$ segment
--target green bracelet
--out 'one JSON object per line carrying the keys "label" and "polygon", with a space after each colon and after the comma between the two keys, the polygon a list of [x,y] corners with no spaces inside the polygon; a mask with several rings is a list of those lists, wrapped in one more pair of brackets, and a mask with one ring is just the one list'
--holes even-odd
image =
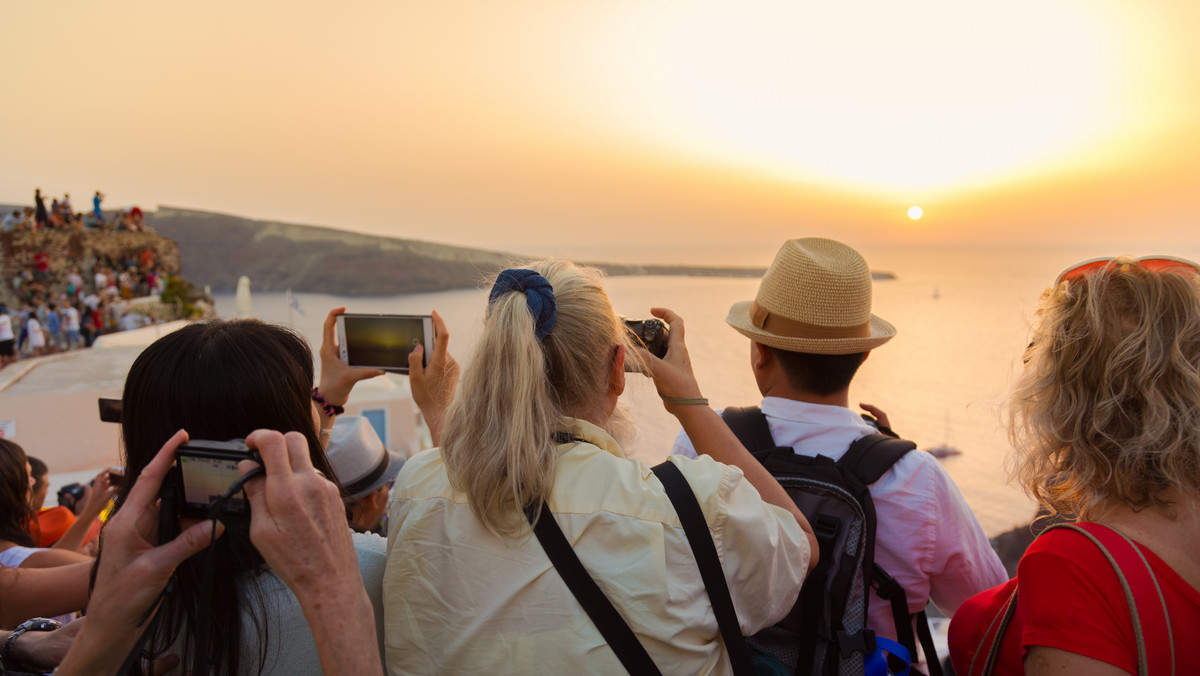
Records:
{"label": "green bracelet", "polygon": [[668,404],[679,405],[702,405],[707,406],[710,401],[706,398],[701,397],[693,398],[675,398],[660,395],[663,401]]}

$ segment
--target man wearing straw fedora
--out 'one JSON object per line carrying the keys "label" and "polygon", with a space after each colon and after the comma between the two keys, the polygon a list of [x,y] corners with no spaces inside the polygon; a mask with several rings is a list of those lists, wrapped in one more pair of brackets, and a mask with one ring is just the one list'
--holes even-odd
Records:
{"label": "man wearing straw fedora", "polygon": [[[762,279],[756,299],[733,304],[725,321],[751,340],[751,366],[762,396],[761,408],[776,446],[791,446],[797,454],[840,459],[854,441],[878,430],[849,407],[849,383],[871,350],[889,341],[897,332],[891,324],[871,313],[872,281],[868,264],[858,252],[842,243],[820,237],[786,241]],[[949,617],[967,597],[1006,581],[1005,570],[955,484],[930,454],[914,451],[904,455],[869,488],[877,515],[875,561],[893,576],[905,590],[910,613],[922,611],[930,599]],[[881,636],[897,638],[889,603],[871,594],[867,626]],[[681,431],[672,452],[696,457],[690,440]]]}

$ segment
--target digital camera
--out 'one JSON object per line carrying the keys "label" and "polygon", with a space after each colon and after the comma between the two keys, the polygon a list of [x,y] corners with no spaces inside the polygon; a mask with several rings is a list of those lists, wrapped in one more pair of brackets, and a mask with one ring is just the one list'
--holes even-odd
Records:
{"label": "digital camera", "polygon": [[653,355],[661,359],[667,353],[669,331],[665,323],[658,319],[652,317],[651,319],[637,320],[625,319],[626,330],[635,338],[638,343],[644,347]]}

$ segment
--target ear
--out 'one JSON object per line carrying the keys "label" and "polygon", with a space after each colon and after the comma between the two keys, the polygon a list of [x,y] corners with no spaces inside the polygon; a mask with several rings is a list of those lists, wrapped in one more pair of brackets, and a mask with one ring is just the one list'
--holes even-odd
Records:
{"label": "ear", "polygon": [[625,369],[626,345],[617,345],[610,369],[609,380],[609,392],[617,396],[621,395],[625,388]]}
{"label": "ear", "polygon": [[751,346],[751,363],[755,371],[761,371],[774,361],[775,357],[772,348],[757,342],[752,341]]}

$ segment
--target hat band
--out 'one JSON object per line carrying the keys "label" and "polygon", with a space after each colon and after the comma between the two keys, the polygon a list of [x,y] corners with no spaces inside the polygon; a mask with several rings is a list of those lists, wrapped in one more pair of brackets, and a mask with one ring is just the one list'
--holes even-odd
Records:
{"label": "hat band", "polygon": [[385,449],[378,464],[366,475],[348,484],[343,484],[343,489],[349,497],[352,497],[368,488],[383,476],[387,469],[390,463],[390,456]]}
{"label": "hat band", "polygon": [[755,300],[750,307],[750,320],[757,328],[782,337],[799,338],[827,339],[864,338],[871,336],[871,319],[859,325],[847,326],[825,326],[812,324],[777,315],[762,307]]}

